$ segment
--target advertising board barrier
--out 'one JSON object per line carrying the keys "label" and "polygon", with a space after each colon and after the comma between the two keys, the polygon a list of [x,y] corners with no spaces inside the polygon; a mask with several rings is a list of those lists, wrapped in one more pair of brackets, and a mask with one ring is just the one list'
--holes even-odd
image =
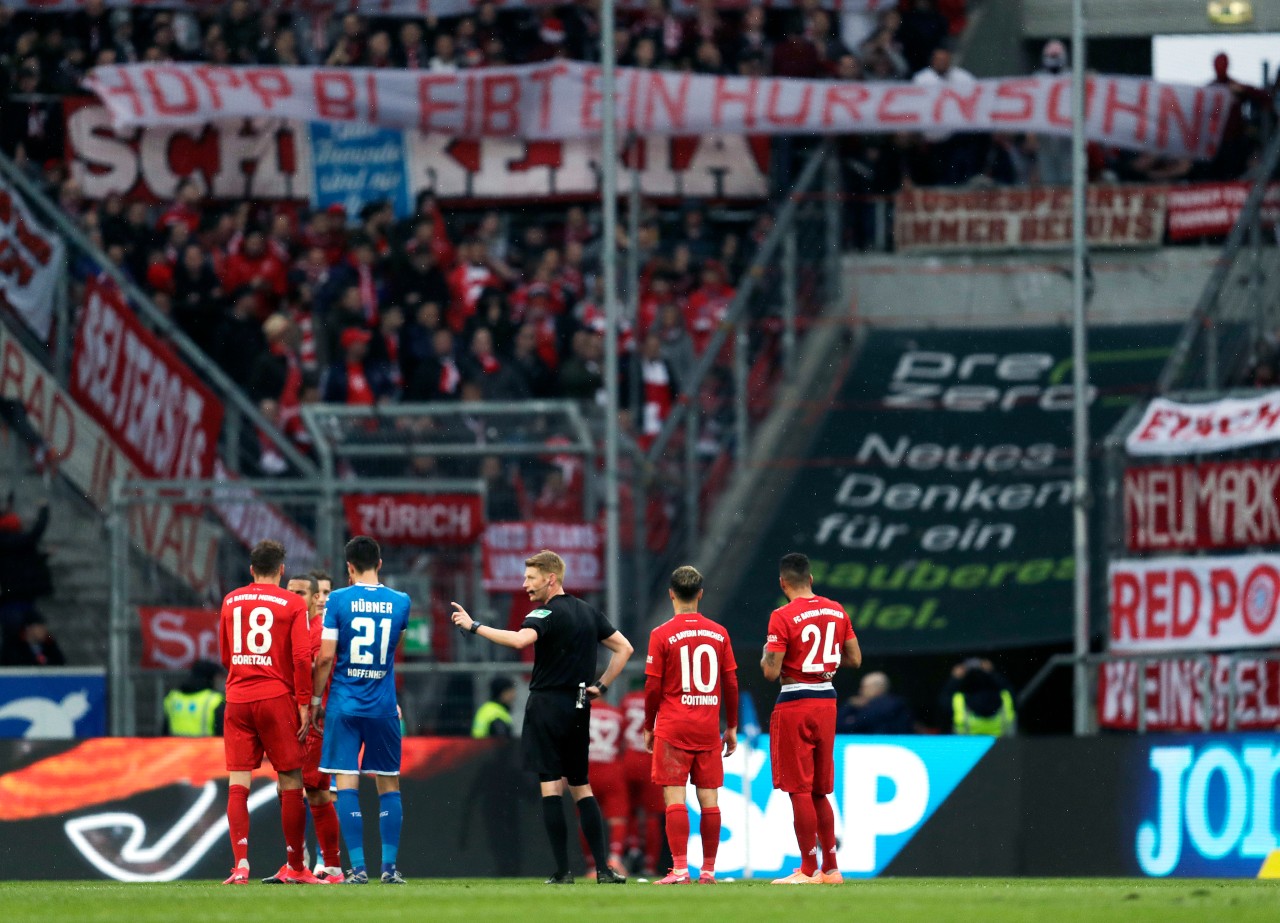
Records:
{"label": "advertising board barrier", "polygon": [[55,740],[96,737],[106,732],[106,681],[104,668],[37,667],[0,669],[0,738],[18,738],[26,740]]}
{"label": "advertising board barrier", "polygon": [[[743,648],[764,641],[761,626],[769,610],[781,604],[777,584],[777,556],[785,549],[810,556],[817,592],[843,604],[865,648],[882,654],[980,650],[1063,641],[1071,637],[1072,620],[1070,335],[1062,329],[871,331],[805,456],[780,457],[773,462],[797,471],[721,618]],[[1126,402],[1157,376],[1175,334],[1172,327],[1102,327],[1091,332],[1091,428],[1102,434],[1118,420]]]}
{"label": "advertising board barrier", "polygon": [[[1232,734],[1194,737],[993,739],[946,737],[838,737],[836,784],[832,798],[841,844],[839,863],[846,876],[1129,876],[1254,877],[1267,854],[1278,848],[1273,795],[1280,767],[1280,745],[1269,735]],[[6,854],[7,872],[17,880],[111,878],[128,882],[222,878],[227,866],[226,781],[221,740],[106,738],[73,743],[0,742],[0,838],[24,847]],[[408,878],[544,874],[550,858],[540,818],[535,779],[521,773],[512,743],[457,738],[408,738],[404,740],[403,784],[406,811],[399,863]],[[788,797],[771,789],[767,737],[757,749],[742,748],[727,762],[717,874],[739,878],[749,855],[753,874],[764,877],[799,866]],[[265,766],[254,774],[248,806],[261,833],[251,839],[250,860],[255,868],[276,868],[281,848],[278,826],[267,822],[276,801],[271,769]],[[366,786],[364,810],[376,811],[375,793]],[[697,836],[690,840],[690,864],[699,862]]]}

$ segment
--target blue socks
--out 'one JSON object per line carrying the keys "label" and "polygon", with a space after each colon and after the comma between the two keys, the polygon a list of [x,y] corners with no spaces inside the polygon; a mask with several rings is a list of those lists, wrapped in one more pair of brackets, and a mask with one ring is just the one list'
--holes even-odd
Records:
{"label": "blue socks", "polygon": [[382,872],[394,871],[396,865],[403,818],[401,793],[396,791],[380,794],[380,832],[382,847]]}
{"label": "blue socks", "polygon": [[[363,823],[358,791],[354,789],[339,789],[337,795],[337,809],[342,833],[352,868],[357,871],[365,869],[363,830]],[[397,826],[397,844],[398,842],[399,828]]]}

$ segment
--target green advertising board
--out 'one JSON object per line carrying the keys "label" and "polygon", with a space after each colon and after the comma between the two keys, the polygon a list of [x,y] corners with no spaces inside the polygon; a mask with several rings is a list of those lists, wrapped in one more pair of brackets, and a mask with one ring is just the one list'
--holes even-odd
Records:
{"label": "green advertising board", "polygon": [[[1069,328],[1028,328],[1012,330],[873,331],[868,337],[805,458],[776,460],[797,469],[770,528],[760,539],[724,616],[738,643],[748,647],[762,640],[769,610],[780,604],[776,564],[783,552],[801,551],[812,559],[816,592],[843,603],[866,651],[884,654],[987,650],[1068,640],[1072,631],[1072,366]],[[1148,325],[1098,328],[1090,331],[1090,425],[1095,446],[1131,403],[1147,395],[1163,364],[1178,328]]]}

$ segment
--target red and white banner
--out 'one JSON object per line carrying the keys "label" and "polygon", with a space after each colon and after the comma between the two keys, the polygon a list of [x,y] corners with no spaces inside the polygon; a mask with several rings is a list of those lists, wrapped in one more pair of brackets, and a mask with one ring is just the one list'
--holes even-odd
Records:
{"label": "red and white banner", "polygon": [[1187,551],[1201,549],[1228,549],[1280,544],[1280,461],[1251,459],[1221,463],[1130,468],[1124,472],[1124,510],[1127,544],[1130,551]]}
{"label": "red and white banner", "polygon": [[371,536],[382,544],[426,547],[471,545],[484,533],[484,511],[483,496],[475,493],[445,493],[441,494],[364,494],[343,496],[343,504],[348,531],[353,534]]}
{"label": "red and white banner", "polygon": [[149,478],[206,478],[212,474],[224,411],[218,399],[164,343],[139,322],[112,284],[91,281],[86,288],[85,302],[77,334],[72,365],[71,387],[72,393],[108,432],[112,433],[136,466]]}
{"label": "red and white banner", "polygon": [[[1036,250],[1069,248],[1072,240],[1071,193],[1069,188],[1038,187],[1034,188],[957,191],[937,189],[912,189],[895,196],[894,238],[897,251],[915,251]],[[1164,231],[1165,193],[1159,187],[1093,186],[1088,190],[1086,224],[1090,247],[1152,247],[1160,245]]]}
{"label": "red and white banner", "polygon": [[525,571],[524,560],[542,549],[555,550],[566,563],[565,586],[572,592],[599,591],[604,587],[604,545],[601,527],[593,523],[509,522],[488,524],[483,539],[483,585],[486,590],[496,592],[521,592]]}
{"label": "red and white banner", "polygon": [[[135,480],[145,476],[112,437],[110,429],[100,426],[35,358],[0,325],[0,397],[21,401],[34,428],[41,434],[58,469],[100,512],[109,512],[110,485],[119,478]],[[208,590],[214,578],[217,558],[217,529],[206,521],[171,503],[132,507],[129,519],[130,533],[139,550],[160,567],[200,593]]]}
{"label": "red and white banner", "polygon": [[1230,691],[1233,670],[1235,681],[1235,726],[1237,730],[1274,730],[1280,723],[1280,660],[1272,658],[1240,658],[1233,663],[1226,655],[1208,658],[1149,662],[1141,674],[1135,660],[1102,664],[1098,679],[1098,718],[1100,727],[1119,730],[1136,730],[1140,727],[1139,708],[1145,709],[1145,730],[1152,732],[1188,732],[1204,730],[1206,678],[1209,692],[1209,731],[1225,731],[1229,726]]}
{"label": "red and white banner", "polygon": [[[85,84],[105,102],[115,125],[196,125],[227,118],[264,117],[371,125],[467,138],[492,137],[551,140],[598,137],[601,130],[601,68],[574,61],[514,67],[484,68],[447,73],[355,68],[232,67],[192,64],[140,64],[94,67]],[[1065,77],[1025,77],[979,80],[967,87],[907,83],[729,77],[624,68],[618,70],[618,130],[636,136],[726,134],[842,134],[938,130],[1070,133],[1070,80]],[[1111,146],[1209,158],[1217,150],[1231,93],[1223,88],[1162,84],[1135,77],[1095,76],[1088,82],[1086,128],[1089,138]]]}
{"label": "red and white banner", "polygon": [[197,660],[219,661],[218,643],[219,611],[193,608],[159,607],[139,607],[142,646],[139,666],[146,669],[186,670]]}
{"label": "red and white banner", "polygon": [[[1241,213],[1251,187],[1247,182],[1209,183],[1170,187],[1167,194],[1168,210],[1168,234],[1171,241],[1182,241],[1211,236],[1224,236],[1228,234]],[[1280,217],[1280,184],[1270,184],[1264,197],[1261,217],[1264,226],[1274,227]]]}
{"label": "red and white banner", "polygon": [[61,239],[44,228],[36,221],[17,192],[0,179],[0,303],[7,303],[44,342],[48,342],[58,283],[65,264],[64,249]]}
{"label": "red and white banner", "polygon": [[1128,454],[1138,456],[1161,455],[1190,455],[1215,453],[1268,443],[1280,440],[1280,391],[1269,391],[1250,398],[1225,398],[1209,402],[1192,404],[1176,402],[1161,398],[1152,399],[1139,422],[1127,436],[1125,446]]}
{"label": "red and white banner", "polygon": [[[353,12],[373,17],[402,18],[444,18],[474,15],[478,0],[258,0],[255,7],[290,13],[320,14]],[[225,0],[103,0],[107,8],[149,8],[153,9],[220,10],[226,6]],[[74,12],[85,8],[86,0],[4,0],[3,6],[30,12]],[[897,6],[897,0],[820,0],[820,7],[841,12],[872,12]],[[560,6],[559,0],[497,0],[502,9],[519,9]],[[697,0],[669,0],[668,6],[677,16],[691,16],[697,11]],[[721,9],[742,9],[749,5],[747,0],[715,0],[714,6]],[[776,9],[790,9],[800,5],[796,0],[765,0],[763,6]],[[619,0],[617,7],[624,10],[640,10],[645,8],[645,0]]]}
{"label": "red and white banner", "polygon": [[312,568],[317,562],[317,551],[309,535],[275,505],[262,499],[255,491],[234,486],[238,476],[227,469],[220,457],[214,461],[213,478],[228,485],[226,490],[220,492],[209,502],[215,514],[245,549],[252,549],[260,540],[271,539],[282,542],[285,547],[290,572]]}
{"label": "red and white banner", "polygon": [[1280,603],[1280,557],[1269,555],[1246,555],[1230,557],[1187,557],[1112,562],[1109,570],[1110,626],[1109,651],[1123,653],[1218,650],[1280,645],[1280,623],[1277,619],[1277,608]]}
{"label": "red and white banner", "polygon": [[[182,180],[192,179],[211,198],[310,200],[314,191],[312,139],[303,124],[275,119],[249,118],[202,126],[152,126],[140,129],[112,129],[107,110],[94,99],[81,98],[64,101],[66,151],[71,171],[87,198],[100,199],[116,194],[151,202],[172,201]],[[554,197],[587,199],[599,194],[599,141],[526,141],[510,138],[460,139],[408,130],[405,134],[411,197],[428,188],[440,199],[518,200]],[[732,135],[700,137],[642,138],[635,154],[642,194],[659,198],[763,199],[768,192],[768,139]]]}

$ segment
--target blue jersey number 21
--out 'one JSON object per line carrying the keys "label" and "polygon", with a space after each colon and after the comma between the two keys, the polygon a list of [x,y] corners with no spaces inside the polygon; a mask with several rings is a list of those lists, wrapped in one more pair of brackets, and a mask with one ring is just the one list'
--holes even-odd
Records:
{"label": "blue jersey number 21", "polygon": [[375,624],[374,618],[358,617],[351,620],[351,627],[359,634],[351,640],[350,661],[355,664],[367,665],[374,663],[374,655],[369,649],[374,643],[376,634],[381,634],[379,664],[386,665],[390,637],[392,620],[383,618]]}

